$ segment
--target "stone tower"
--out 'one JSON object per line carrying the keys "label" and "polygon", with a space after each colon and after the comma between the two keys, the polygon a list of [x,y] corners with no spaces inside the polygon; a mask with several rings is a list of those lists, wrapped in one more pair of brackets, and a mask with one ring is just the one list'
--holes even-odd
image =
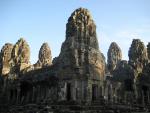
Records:
{"label": "stone tower", "polygon": [[12,52],[12,65],[14,66],[13,71],[19,72],[25,69],[30,66],[30,49],[28,43],[22,38],[20,38],[14,46]]}
{"label": "stone tower", "polygon": [[11,66],[10,62],[12,57],[11,58],[11,53],[13,48],[13,44],[7,43],[2,47],[2,48],[0,56],[0,62],[1,66],[0,69],[1,67],[0,71],[1,69],[1,74],[4,75],[8,74],[10,72]]}
{"label": "stone tower", "polygon": [[40,49],[39,54],[39,58],[36,64],[34,65],[35,69],[42,68],[43,67],[50,66],[52,64],[52,60],[51,51],[49,46],[48,43],[43,43],[43,44]]}
{"label": "stone tower", "polygon": [[122,58],[122,53],[120,48],[117,44],[116,42],[112,42],[110,45],[107,55],[108,59],[107,57],[107,66],[110,73],[114,72],[113,71],[116,67],[119,61],[120,62]]}
{"label": "stone tower", "polygon": [[[66,89],[66,95],[69,93],[68,89],[73,91],[76,95],[64,96],[64,98],[73,99],[79,99],[80,97],[80,100],[89,98],[90,99],[92,98],[92,87],[94,88],[93,91],[95,91],[95,93],[93,93],[93,98],[97,98],[98,94],[98,86],[99,88],[102,80],[103,82],[105,70],[105,62],[102,53],[100,52],[96,33],[96,26],[89,11],[88,10],[83,8],[79,8],[72,13],[68,20],[68,22],[66,25],[66,39],[62,45],[60,55],[56,58],[53,60],[54,66],[59,67],[58,71],[57,72],[58,77],[64,81],[64,86]],[[72,89],[74,88],[75,90]]]}
{"label": "stone tower", "polygon": [[148,59],[147,54],[147,50],[143,42],[139,39],[133,39],[131,46],[129,50],[128,57],[129,55],[129,63],[132,67],[137,73],[138,74],[134,76],[137,77],[139,73],[141,73],[144,67],[145,66]]}

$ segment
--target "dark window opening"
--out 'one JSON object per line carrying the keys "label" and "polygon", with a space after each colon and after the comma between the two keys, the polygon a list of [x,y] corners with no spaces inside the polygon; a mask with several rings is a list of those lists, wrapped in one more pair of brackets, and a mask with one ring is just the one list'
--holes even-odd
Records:
{"label": "dark window opening", "polygon": [[69,83],[67,83],[67,96],[66,94],[67,101],[71,100],[71,84]]}
{"label": "dark window opening", "polygon": [[92,84],[92,101],[95,101],[97,98],[97,90],[98,86],[94,84],[93,86]]}

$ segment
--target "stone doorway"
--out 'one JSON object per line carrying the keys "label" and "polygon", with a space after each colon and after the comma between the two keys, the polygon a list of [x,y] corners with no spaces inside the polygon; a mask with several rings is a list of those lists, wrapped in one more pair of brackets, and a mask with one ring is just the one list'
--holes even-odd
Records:
{"label": "stone doorway", "polygon": [[97,92],[98,86],[94,84],[92,86],[92,101],[95,101],[97,98]]}
{"label": "stone doorway", "polygon": [[71,83],[67,83],[67,87],[66,92],[67,90],[66,94],[67,92],[66,97],[67,101],[70,101],[71,99]]}

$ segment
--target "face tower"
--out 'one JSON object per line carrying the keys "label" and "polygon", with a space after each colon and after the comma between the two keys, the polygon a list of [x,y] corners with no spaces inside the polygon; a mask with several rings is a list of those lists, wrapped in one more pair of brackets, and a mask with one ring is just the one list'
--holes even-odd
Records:
{"label": "face tower", "polygon": [[102,54],[99,49],[99,46],[96,33],[96,26],[89,11],[88,10],[83,8],[79,8],[74,11],[69,18],[67,23],[66,26],[66,38],[63,44],[62,45],[60,54],[53,62],[54,65],[58,68],[57,75],[61,80],[64,85],[66,93],[67,94],[63,93],[64,98],[71,99],[86,99],[97,98],[98,94],[100,85],[104,78],[105,68],[105,63],[104,58]]}

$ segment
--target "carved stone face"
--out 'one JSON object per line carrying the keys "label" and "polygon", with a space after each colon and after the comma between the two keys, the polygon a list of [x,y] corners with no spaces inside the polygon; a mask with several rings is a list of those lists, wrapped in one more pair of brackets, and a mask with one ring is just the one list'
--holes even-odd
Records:
{"label": "carved stone face", "polygon": [[144,68],[145,63],[148,58],[147,55],[147,51],[145,46],[143,42],[140,41],[142,40],[137,39],[133,39],[131,46],[129,50],[128,57],[129,55],[129,60],[130,66],[131,64],[138,73],[142,72],[143,66]]}
{"label": "carved stone face", "polygon": [[117,64],[122,58],[122,53],[120,47],[114,42],[112,42],[109,48],[107,55],[108,59],[107,57],[108,68],[111,73],[114,69],[115,69]]}
{"label": "carved stone face", "polygon": [[34,64],[34,68],[37,69],[41,68],[45,66],[50,66],[52,63],[52,59],[50,47],[49,48],[48,43],[43,43],[43,44],[40,49],[39,54],[39,58],[36,64]]}
{"label": "carved stone face", "polygon": [[91,46],[97,49],[99,48],[98,46],[98,42],[96,36],[96,26],[89,11],[88,10],[83,8],[78,8],[80,9],[75,10],[71,15],[68,20],[68,22],[66,26],[66,38],[75,37],[76,37],[76,41],[77,39],[79,43],[82,43],[86,45]]}
{"label": "carved stone face", "polygon": [[[29,46],[26,41],[22,38],[18,40],[18,41],[14,46],[12,52],[12,65],[16,67],[18,68],[14,68],[18,71],[19,70],[20,71],[30,66],[30,50]],[[11,70],[14,71],[16,70]]]}
{"label": "carved stone face", "polygon": [[13,45],[9,43],[8,43],[4,45],[1,51],[1,54],[2,62],[9,62],[9,61],[11,58],[11,54],[13,47]]}
{"label": "carved stone face", "polygon": [[[21,63],[29,63],[30,55],[29,47],[25,46],[23,46],[20,53],[21,53]],[[29,54],[28,55],[28,53],[29,53]]]}
{"label": "carved stone face", "polygon": [[13,45],[9,43],[6,43],[3,47],[1,51],[0,62],[1,60],[1,65],[2,75],[8,74],[10,70],[11,66],[10,65],[10,61],[12,57],[11,55],[13,47]]}
{"label": "carved stone face", "polygon": [[105,62],[99,49],[99,46],[96,34],[96,26],[88,10],[83,8],[79,8],[74,11],[69,18],[66,27],[66,39],[63,44],[61,48],[61,52],[58,58],[57,57],[56,65],[59,65],[60,69],[58,72],[62,78],[63,77],[69,76],[70,73],[72,73],[72,75],[76,75],[74,74],[78,72],[79,76],[86,77],[90,75],[91,78],[96,79],[103,79],[103,77],[105,69]]}
{"label": "carved stone face", "polygon": [[27,65],[30,61],[29,62],[30,58],[30,50],[29,46],[25,40],[21,38],[19,41],[18,39],[18,41],[15,45],[13,49],[12,56],[13,54],[13,58],[16,64],[25,63],[27,63]]}
{"label": "carved stone face", "polygon": [[51,51],[47,43],[44,43],[41,47],[39,53],[39,60],[43,65],[47,65],[51,64],[52,57],[51,56]]}

